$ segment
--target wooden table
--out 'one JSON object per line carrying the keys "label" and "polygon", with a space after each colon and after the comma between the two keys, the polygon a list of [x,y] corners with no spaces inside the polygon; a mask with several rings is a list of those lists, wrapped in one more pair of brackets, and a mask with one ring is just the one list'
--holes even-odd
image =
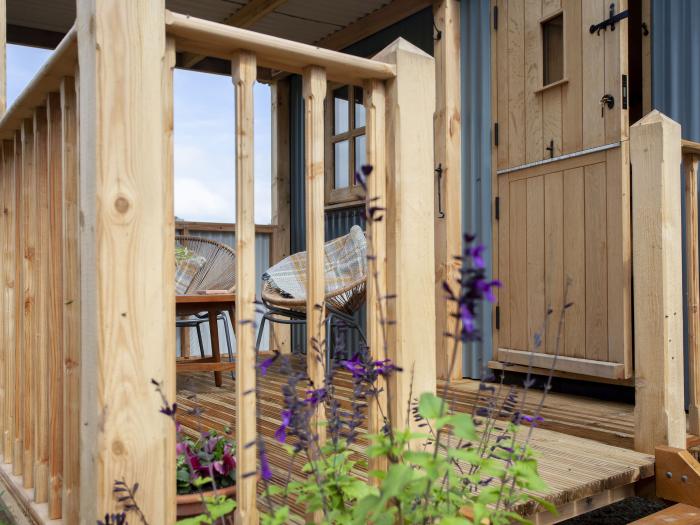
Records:
{"label": "wooden table", "polygon": [[217,316],[222,312],[229,312],[235,334],[235,294],[199,294],[195,295],[176,295],[176,316],[186,316],[204,312],[208,312],[212,351],[212,357],[193,358],[189,356],[178,358],[176,362],[176,373],[207,371],[213,371],[216,386],[223,386],[222,372],[226,371],[235,370],[235,362],[227,362],[221,361],[219,342]]}

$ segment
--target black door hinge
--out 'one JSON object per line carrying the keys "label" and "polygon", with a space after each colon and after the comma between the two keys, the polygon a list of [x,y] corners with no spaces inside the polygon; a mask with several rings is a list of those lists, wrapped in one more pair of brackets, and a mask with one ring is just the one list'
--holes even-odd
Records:
{"label": "black door hinge", "polygon": [[628,109],[628,77],[625,73],[622,76],[622,109]]}
{"label": "black door hinge", "polygon": [[495,197],[494,210],[495,215],[495,219],[498,221],[500,218],[500,199],[499,197]]}
{"label": "black door hinge", "polygon": [[498,29],[498,6],[494,6],[493,9],[493,28],[496,32]]}
{"label": "black door hinge", "polygon": [[499,145],[499,125],[497,121],[495,124],[494,122],[494,145],[497,146]]}
{"label": "black door hinge", "polygon": [[495,308],[495,324],[496,330],[499,330],[500,328],[500,308],[501,307],[497,306]]}
{"label": "black door hinge", "polygon": [[597,32],[598,36],[602,30],[605,30],[609,27],[611,31],[615,31],[615,24],[629,17],[629,11],[627,10],[621,12],[615,15],[615,4],[611,2],[609,9],[609,18],[597,24],[590,25],[589,32],[592,34]]}

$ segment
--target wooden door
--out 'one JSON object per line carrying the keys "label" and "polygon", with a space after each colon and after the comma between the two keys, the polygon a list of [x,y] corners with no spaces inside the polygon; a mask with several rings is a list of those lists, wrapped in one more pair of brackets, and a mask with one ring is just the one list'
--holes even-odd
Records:
{"label": "wooden door", "polygon": [[[494,0],[493,53],[493,108],[495,139],[493,184],[497,202],[494,207],[495,273],[503,283],[494,325],[497,361],[542,368],[612,380],[631,378],[630,239],[629,201],[628,118],[623,92],[627,67],[627,20],[617,24],[615,30],[590,34],[589,27],[609,18],[609,0]],[[565,302],[571,303],[559,341],[557,337],[559,319]],[[560,49],[562,64],[551,57]],[[556,72],[554,78],[547,78],[546,69]],[[600,101],[613,99],[612,108]],[[615,10],[626,9],[625,1]]]}

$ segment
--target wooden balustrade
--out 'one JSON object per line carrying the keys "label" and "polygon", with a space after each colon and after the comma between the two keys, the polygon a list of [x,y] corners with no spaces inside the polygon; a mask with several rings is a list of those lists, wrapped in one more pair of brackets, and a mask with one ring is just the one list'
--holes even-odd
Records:
{"label": "wooden balustrade", "polygon": [[[370,60],[322,49],[165,11],[162,1],[143,0],[132,2],[79,2],[77,23],[0,122],[0,200],[3,206],[0,281],[1,338],[0,427],[3,477],[39,521],[61,517],[64,523],[90,522],[118,508],[111,490],[115,478],[141,484],[139,505],[152,523],[174,522],[174,426],[157,412],[161,402],[149,380],[162,380],[165,394],[174,401],[175,375],[173,355],[165,349],[174,347],[174,302],[172,252],[175,229],[235,231],[237,259],[237,419],[238,458],[237,515],[241,524],[257,523],[256,490],[256,376],[254,346],[255,232],[275,235],[279,228],[254,225],[253,126],[253,87],[257,64],[302,74],[306,107],[306,237],[309,256],[307,280],[310,346],[323,344],[324,275],[323,108],[327,81],[351,82],[367,89],[367,158],[375,167],[368,184],[368,200],[388,208],[382,222],[371,223],[372,254],[367,325],[374,358],[390,358],[407,370],[390,383],[382,400],[400,427],[410,391],[435,390],[435,334],[416,320],[434,318],[434,263],[432,123],[435,99],[433,59],[401,39]],[[236,101],[236,226],[173,222],[173,70],[176,50],[230,58]],[[315,385],[323,383],[323,359],[309,349],[308,368]],[[369,426],[376,431],[382,423],[375,411]],[[288,251],[288,244],[272,239],[274,245]],[[387,289],[397,291],[398,297],[389,301]]]}
{"label": "wooden balustrade", "polygon": [[72,77],[76,70],[76,32],[71,30],[30,84],[0,120],[0,135],[3,139],[0,181],[2,207],[2,263],[0,286],[0,303],[3,316],[0,360],[3,364],[1,417],[2,437],[0,475],[36,521],[63,518],[65,523],[78,522],[77,473],[79,469],[80,391],[77,365],[80,361],[79,340],[73,339],[78,321],[76,306],[65,300],[75,283],[75,273],[70,271],[77,260],[77,187],[63,186],[77,183],[75,86]]}

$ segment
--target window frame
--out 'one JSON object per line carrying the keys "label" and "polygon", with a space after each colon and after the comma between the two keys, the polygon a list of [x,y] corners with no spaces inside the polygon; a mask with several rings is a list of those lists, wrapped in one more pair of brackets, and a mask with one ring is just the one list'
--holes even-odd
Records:
{"label": "window frame", "polygon": [[[357,185],[354,179],[355,170],[360,168],[355,166],[355,142],[358,136],[366,136],[366,126],[355,128],[354,94],[356,89],[362,89],[362,87],[346,84],[328,82],[325,105],[325,124],[324,128],[325,168],[325,207],[348,207],[362,203],[364,194],[361,186]],[[334,150],[335,144],[347,140],[349,144],[348,165],[348,179],[351,185],[341,188],[335,188],[335,165]],[[343,87],[348,87],[348,131],[334,135],[335,110],[334,97],[334,91]]]}
{"label": "window frame", "polygon": [[[536,89],[535,94],[548,89],[568,83],[567,71],[566,48],[566,26],[567,22],[566,17],[565,10],[561,8],[544,17],[539,20],[540,32],[539,45],[539,55],[540,75],[539,82],[540,88]],[[553,20],[561,16],[562,26],[562,40],[561,49],[562,75],[560,79],[545,84],[545,26]]]}

